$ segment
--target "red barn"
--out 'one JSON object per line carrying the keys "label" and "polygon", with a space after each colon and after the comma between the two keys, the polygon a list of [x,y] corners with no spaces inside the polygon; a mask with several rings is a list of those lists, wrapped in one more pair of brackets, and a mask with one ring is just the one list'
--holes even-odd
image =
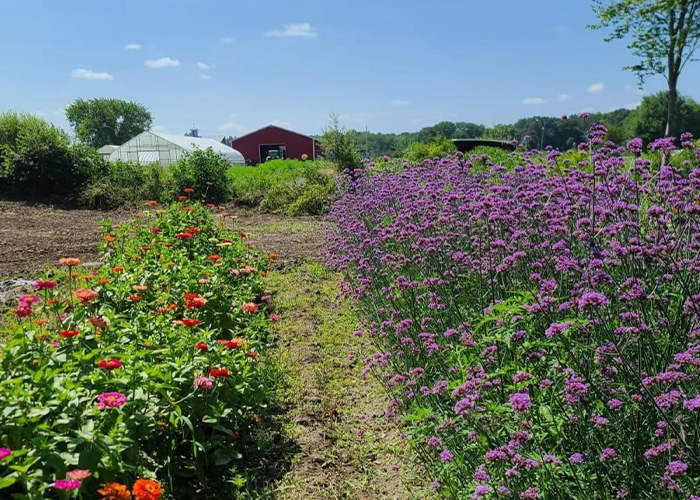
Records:
{"label": "red barn", "polygon": [[310,159],[315,159],[317,153],[320,149],[318,141],[312,137],[269,124],[265,127],[234,139],[231,142],[230,146],[241,153],[244,157],[247,163],[255,164],[265,161],[269,158],[293,158],[300,159],[304,154]]}

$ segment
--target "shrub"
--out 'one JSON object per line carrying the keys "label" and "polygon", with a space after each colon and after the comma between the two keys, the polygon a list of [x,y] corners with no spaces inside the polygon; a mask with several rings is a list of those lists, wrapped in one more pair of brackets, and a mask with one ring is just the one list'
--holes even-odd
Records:
{"label": "shrub", "polygon": [[351,172],[362,167],[360,158],[351,135],[347,131],[340,127],[337,116],[331,114],[331,118],[328,127],[324,129],[321,141],[323,153],[326,158],[335,164],[338,171],[342,172],[346,170]]}
{"label": "shrub", "polygon": [[95,150],[81,146],[70,146],[68,138],[62,131],[45,121],[32,115],[0,114],[0,185],[7,190],[24,196],[47,195],[74,196],[92,178],[104,172],[105,163]]}
{"label": "shrub", "polygon": [[141,165],[134,163],[117,161],[108,163],[105,175],[96,178],[81,192],[80,199],[81,204],[94,209],[112,209],[126,204],[137,205],[146,200],[165,201],[172,196],[166,188],[167,172],[163,167],[156,163],[148,165]]}
{"label": "shrub", "polygon": [[[357,180],[351,194],[338,201],[330,215],[337,226],[330,244],[333,265],[346,273],[345,291],[356,298],[366,315],[363,331],[376,349],[366,355],[367,371],[376,369],[391,395],[386,418],[403,418],[412,442],[438,490],[451,498],[532,498],[611,499],[622,498],[689,499],[700,487],[700,438],[696,432],[700,402],[700,294],[698,242],[700,238],[700,155],[686,136],[682,141],[694,157],[692,164],[657,167],[641,155],[641,141],[631,141],[626,151],[604,143],[605,128],[594,125],[581,162],[560,164],[557,151],[542,155],[524,153],[513,169],[497,165],[476,169],[465,158],[427,162],[399,173],[385,172]],[[672,140],[662,139],[649,146],[656,155],[673,150]]]}
{"label": "shrub", "polygon": [[[36,282],[37,294],[21,296],[0,360],[0,496],[19,499],[63,498],[60,486],[79,486],[83,498],[94,498],[97,490],[112,482],[132,485],[137,478],[158,478],[168,498],[182,498],[182,485],[199,480],[201,493],[237,473],[244,473],[246,446],[268,394],[258,354],[264,345],[268,325],[260,269],[264,264],[238,235],[219,228],[211,215],[199,205],[176,205],[157,213],[147,213],[122,226],[105,223],[103,230],[105,265],[93,273],[78,268],[78,259],[61,259],[66,269]],[[75,475],[81,476],[72,485],[60,482]]]}
{"label": "shrub", "polygon": [[439,137],[427,143],[417,142],[412,143],[406,148],[405,157],[414,162],[419,162],[427,159],[444,157],[453,154],[456,150],[454,143],[450,140],[443,137]]}
{"label": "shrub", "polygon": [[230,193],[227,172],[231,165],[224,155],[215,153],[210,147],[205,150],[196,150],[182,158],[169,167],[178,192],[182,192],[186,188],[194,188],[197,198],[216,203],[225,202],[230,199]]}

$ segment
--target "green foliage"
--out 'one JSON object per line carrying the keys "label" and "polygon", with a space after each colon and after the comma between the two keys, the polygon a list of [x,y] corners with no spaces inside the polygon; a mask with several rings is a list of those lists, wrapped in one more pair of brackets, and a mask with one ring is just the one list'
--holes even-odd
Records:
{"label": "green foliage", "polygon": [[[669,94],[666,90],[643,98],[641,106],[628,118],[627,127],[630,135],[634,137],[641,137],[647,144],[656,138],[664,136]],[[680,130],[684,132],[691,132],[697,137],[700,133],[700,105],[690,97],[679,96],[678,103]]]}
{"label": "green foliage", "polygon": [[[87,469],[93,474],[84,480],[81,489],[84,498],[95,498],[94,492],[108,480],[129,484],[139,477],[159,477],[169,498],[184,498],[173,490],[177,485],[199,483],[206,490],[223,479],[245,472],[247,451],[258,448],[251,438],[268,397],[264,364],[255,356],[264,345],[269,322],[266,316],[258,257],[236,233],[218,228],[213,217],[199,205],[185,206],[178,204],[157,215],[150,212],[116,229],[108,222],[103,226],[106,264],[94,277],[89,273],[77,279],[70,276],[75,267],[52,273],[59,286],[40,291],[27,316],[11,326],[0,360],[0,404],[4,416],[0,421],[0,443],[14,452],[0,463],[0,497],[28,500],[66,498],[50,486],[54,480],[66,477],[67,469]],[[122,393],[126,403],[117,407],[98,407],[100,393]],[[122,365],[110,370],[100,366],[100,361],[117,359]],[[242,309],[242,303],[260,303],[259,309]],[[95,292],[92,298],[79,299],[88,288]],[[212,375],[210,369],[227,369],[227,374]]]}
{"label": "green foliage", "polygon": [[515,131],[513,126],[505,124],[498,124],[485,130],[482,137],[485,139],[500,140],[511,140],[515,139]]}
{"label": "green foliage", "polygon": [[321,141],[323,152],[326,158],[334,163],[339,171],[360,169],[361,165],[361,161],[353,139],[353,135],[348,132],[344,129],[340,128],[337,115],[331,115],[328,127],[324,129]]}
{"label": "green foliage", "polygon": [[329,172],[333,169],[332,165],[325,161],[273,160],[256,166],[235,166],[230,168],[228,172],[233,200],[239,205],[258,208],[261,212],[285,212],[291,215],[296,215],[304,213],[313,215],[325,213],[329,210],[335,194],[335,182]]}
{"label": "green foliage", "polygon": [[6,190],[26,196],[47,195],[73,196],[92,178],[103,173],[106,168],[105,162],[95,150],[84,146],[71,146],[65,133],[42,119],[33,116],[9,113],[0,115],[0,186]]}
{"label": "green foliage", "polygon": [[141,104],[116,99],[102,98],[97,98],[88,100],[78,99],[66,107],[66,116],[68,121],[73,128],[79,140],[96,148],[109,144],[120,145],[142,132],[150,128],[152,124],[152,117],[149,111]]}
{"label": "green foliage", "polygon": [[427,143],[415,142],[409,145],[405,152],[405,157],[414,162],[419,162],[427,159],[444,157],[452,154],[457,150],[453,142],[447,138],[443,137],[438,137]]}
{"label": "green foliage", "polygon": [[146,165],[117,161],[108,163],[108,170],[105,175],[95,179],[82,191],[80,200],[83,205],[95,209],[111,209],[128,204],[136,205],[146,200],[152,200],[160,202],[166,201],[170,196],[170,192],[166,190],[165,182],[169,179],[169,172],[157,163]]}
{"label": "green foliage", "polygon": [[196,150],[182,158],[170,167],[174,183],[178,191],[182,192],[185,188],[193,188],[198,198],[215,203],[227,202],[230,198],[230,192],[227,173],[230,167],[230,163],[225,156],[214,152],[211,147],[204,150]]}

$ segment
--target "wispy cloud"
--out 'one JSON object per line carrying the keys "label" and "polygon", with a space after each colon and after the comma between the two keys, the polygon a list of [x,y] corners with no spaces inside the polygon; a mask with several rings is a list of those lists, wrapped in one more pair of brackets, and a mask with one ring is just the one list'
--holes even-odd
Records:
{"label": "wispy cloud", "polygon": [[245,130],[245,127],[235,122],[231,121],[221,124],[218,128],[218,130],[224,132],[241,132]]}
{"label": "wispy cloud", "polygon": [[235,40],[235,39],[230,37],[226,37],[221,39],[221,43],[226,44],[233,44]]}
{"label": "wispy cloud", "polygon": [[180,66],[179,60],[166,57],[162,57],[158,59],[147,60],[145,64],[151,68],[163,68],[176,67]]}
{"label": "wispy cloud", "polygon": [[395,107],[402,107],[410,105],[410,101],[406,100],[394,99],[390,101],[391,105]]}
{"label": "wispy cloud", "polygon": [[604,91],[605,87],[603,82],[595,82],[588,86],[586,90],[588,93],[597,94],[601,93]]}
{"label": "wispy cloud", "polygon": [[130,43],[126,45],[125,44],[124,49],[129,50],[138,50],[142,48],[143,47],[139,44],[135,43]]}
{"label": "wispy cloud", "polygon": [[197,62],[196,65],[199,69],[206,70],[210,69],[211,67],[211,66],[203,62]]}
{"label": "wispy cloud", "polygon": [[524,99],[520,102],[524,105],[539,105],[544,104],[548,102],[548,99],[547,99],[540,97],[529,97]]}
{"label": "wispy cloud", "polygon": [[70,73],[73,78],[85,79],[98,80],[112,80],[114,79],[112,75],[106,72],[93,72],[95,71],[79,68],[75,69]]}
{"label": "wispy cloud", "polygon": [[310,23],[300,23],[296,24],[291,24],[285,25],[283,30],[274,30],[266,32],[265,35],[269,37],[290,37],[313,38],[317,38],[317,34],[311,27]]}
{"label": "wispy cloud", "polygon": [[200,77],[203,80],[211,80],[212,78],[213,77],[207,74],[201,74]]}

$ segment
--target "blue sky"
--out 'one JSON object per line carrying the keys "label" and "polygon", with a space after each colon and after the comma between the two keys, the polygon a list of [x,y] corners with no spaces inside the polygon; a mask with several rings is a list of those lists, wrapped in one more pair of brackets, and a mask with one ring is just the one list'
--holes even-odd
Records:
{"label": "blue sky", "polygon": [[[0,47],[4,66],[0,80],[0,110],[31,111],[67,129],[62,109],[75,98],[113,97],[141,102],[153,112],[155,129],[182,134],[194,124],[206,135],[238,135],[273,122],[308,134],[319,133],[333,111],[345,127],[385,132],[414,131],[442,120],[475,122],[490,125],[533,115],[557,115],[585,110],[604,111],[637,104],[642,98],[634,75],[620,68],[635,61],[623,43],[603,43],[602,34],[584,28],[594,20],[588,0],[186,0],[26,0],[4,3]],[[692,82],[700,80],[700,62],[685,68],[679,90],[697,98]],[[658,76],[646,83],[644,94],[662,89],[666,82]]]}

